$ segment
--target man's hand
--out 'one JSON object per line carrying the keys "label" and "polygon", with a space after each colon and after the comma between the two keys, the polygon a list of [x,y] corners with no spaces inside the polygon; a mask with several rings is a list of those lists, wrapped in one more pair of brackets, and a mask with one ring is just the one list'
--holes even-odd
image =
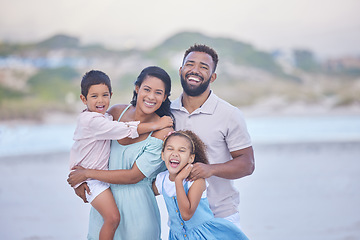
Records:
{"label": "man's hand", "polygon": [[206,164],[198,162],[193,164],[193,167],[189,177],[188,178],[189,181],[194,181],[200,178],[204,178],[204,179],[208,178],[212,176],[212,168],[210,164]]}
{"label": "man's hand", "polygon": [[88,183],[83,183],[75,189],[74,190],[77,196],[78,196],[85,202],[83,203],[88,203],[88,201],[87,201],[85,192],[88,192],[86,193],[91,194],[90,190],[87,184]]}
{"label": "man's hand", "polygon": [[211,164],[195,163],[192,171],[188,179],[193,181],[199,178],[208,178],[212,176],[216,176],[221,178],[230,179],[238,179],[252,174],[255,168],[253,151],[252,147],[248,147],[243,149],[231,152],[232,160],[222,163],[215,164]]}

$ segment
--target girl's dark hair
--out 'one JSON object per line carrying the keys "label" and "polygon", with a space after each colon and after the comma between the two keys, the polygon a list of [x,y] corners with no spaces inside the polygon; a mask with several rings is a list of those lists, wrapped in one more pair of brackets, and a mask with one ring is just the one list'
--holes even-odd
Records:
{"label": "girl's dark hair", "polygon": [[[192,131],[188,130],[180,130],[172,133],[164,140],[163,146],[165,146],[169,138],[173,137],[174,136],[181,136],[186,138],[189,142],[191,146],[191,154],[195,154],[194,163],[198,162],[206,164],[209,164],[206,152],[206,147],[202,140],[194,133]],[[162,151],[164,151],[164,147],[163,147]]]}
{"label": "girl's dark hair", "polygon": [[[139,87],[140,87],[144,80],[149,76],[155,77],[163,81],[163,82],[165,86],[165,92],[166,98],[158,110],[156,110],[156,114],[161,117],[165,115],[170,116],[174,119],[173,115],[170,111],[170,107],[171,103],[169,99],[170,94],[171,90],[171,79],[167,72],[161,68],[156,66],[150,66],[143,69],[137,78],[137,79],[134,84]],[[134,89],[132,101],[130,102],[134,107],[136,106],[137,98],[137,94],[135,90]]]}
{"label": "girl's dark hair", "polygon": [[82,76],[81,87],[81,94],[87,98],[88,92],[90,88],[92,85],[105,84],[108,88],[110,93],[112,93],[111,82],[109,77],[104,72],[97,70],[92,70],[90,71],[85,73],[83,77]]}

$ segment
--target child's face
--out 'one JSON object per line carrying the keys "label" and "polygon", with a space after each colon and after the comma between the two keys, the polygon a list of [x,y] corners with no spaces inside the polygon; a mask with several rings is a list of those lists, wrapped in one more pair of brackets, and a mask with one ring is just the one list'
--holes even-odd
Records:
{"label": "child's face", "polygon": [[188,163],[192,163],[194,160],[195,155],[191,153],[191,144],[189,140],[185,137],[183,136],[172,136],[170,135],[169,137],[162,153],[162,158],[165,162],[165,164],[170,174],[176,174],[180,172]]}
{"label": "child's face", "polygon": [[87,105],[88,110],[92,112],[97,112],[103,114],[105,114],[107,110],[109,107],[111,95],[108,88],[105,84],[99,84],[97,85],[92,85],[89,89],[88,94],[85,98],[82,94],[80,97],[84,104]]}

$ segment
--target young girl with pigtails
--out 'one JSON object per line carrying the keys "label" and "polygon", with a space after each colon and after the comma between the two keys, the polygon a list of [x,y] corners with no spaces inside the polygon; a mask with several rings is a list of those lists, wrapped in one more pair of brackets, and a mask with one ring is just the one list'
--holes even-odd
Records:
{"label": "young girl with pigtails", "polygon": [[232,240],[237,239],[244,240],[248,239],[239,228],[229,221],[219,218],[215,218],[209,206],[206,194],[207,183],[205,179],[201,178],[192,182],[186,181],[192,169],[192,164],[197,162],[208,163],[204,144],[198,136],[190,131],[177,131],[170,134],[164,141],[162,152],[162,158],[167,168],[167,171],[159,173],[153,185],[155,195],[162,194],[166,204],[169,216],[169,240],[176,239],[213,239]]}

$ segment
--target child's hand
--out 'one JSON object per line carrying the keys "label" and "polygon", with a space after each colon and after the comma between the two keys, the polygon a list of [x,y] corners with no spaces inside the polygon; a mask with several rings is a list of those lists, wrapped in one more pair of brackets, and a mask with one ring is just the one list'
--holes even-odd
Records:
{"label": "child's hand", "polygon": [[90,190],[86,182],[83,183],[75,189],[74,190],[77,196],[78,196],[85,202],[83,203],[88,203],[88,200],[87,202],[85,191],[89,194],[91,194]]}
{"label": "child's hand", "polygon": [[173,125],[173,119],[169,116],[165,116],[161,117],[157,122],[157,124],[160,130],[161,129],[168,127],[172,127]]}
{"label": "child's hand", "polygon": [[176,179],[180,180],[182,181],[188,177],[193,167],[193,165],[189,163],[190,164],[188,164],[180,171],[176,177]]}

